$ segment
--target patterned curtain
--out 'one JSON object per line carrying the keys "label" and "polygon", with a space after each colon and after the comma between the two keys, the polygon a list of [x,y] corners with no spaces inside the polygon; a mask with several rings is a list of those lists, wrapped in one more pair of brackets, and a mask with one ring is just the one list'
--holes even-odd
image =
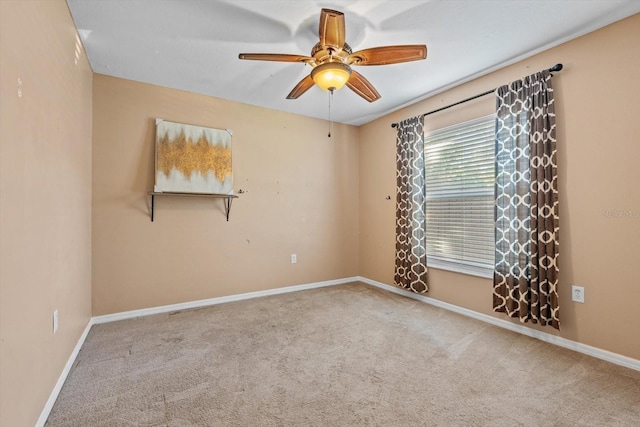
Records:
{"label": "patterned curtain", "polygon": [[548,71],[543,71],[501,87],[497,88],[495,217],[496,225],[496,244],[493,301],[494,312],[503,312],[512,317],[518,317],[522,323],[530,321],[559,328],[558,287],[558,272],[559,230],[555,122],[554,102],[551,75]]}
{"label": "patterned curtain", "polygon": [[396,157],[397,163],[396,228],[396,253],[394,282],[396,286],[410,290],[417,293],[424,293],[428,291],[427,278],[425,224],[425,178],[423,116],[419,116],[402,121],[398,124],[396,145],[397,153]]}

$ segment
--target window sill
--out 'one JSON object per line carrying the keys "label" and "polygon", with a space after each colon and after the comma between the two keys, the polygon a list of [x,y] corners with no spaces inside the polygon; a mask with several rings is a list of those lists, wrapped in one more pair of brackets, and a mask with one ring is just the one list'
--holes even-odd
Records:
{"label": "window sill", "polygon": [[452,261],[433,257],[427,257],[427,267],[445,270],[489,279],[493,278],[493,267],[470,264]]}

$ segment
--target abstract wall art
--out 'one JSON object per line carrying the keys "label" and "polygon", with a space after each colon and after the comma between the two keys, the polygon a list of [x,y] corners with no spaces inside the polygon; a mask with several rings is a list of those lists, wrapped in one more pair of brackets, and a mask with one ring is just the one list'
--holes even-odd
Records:
{"label": "abstract wall art", "polygon": [[155,192],[203,193],[204,194],[233,194],[232,157],[232,134],[231,130],[216,129],[171,122],[156,118]]}

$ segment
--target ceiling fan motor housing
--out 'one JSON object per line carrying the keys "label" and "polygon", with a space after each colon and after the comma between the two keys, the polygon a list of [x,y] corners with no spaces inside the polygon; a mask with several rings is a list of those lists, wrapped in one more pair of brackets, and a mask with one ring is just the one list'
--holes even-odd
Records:
{"label": "ceiling fan motor housing", "polygon": [[311,50],[311,55],[315,60],[316,64],[320,65],[328,61],[338,60],[344,63],[346,63],[348,56],[352,54],[352,49],[346,42],[341,49],[330,46],[322,45],[321,43],[317,43]]}

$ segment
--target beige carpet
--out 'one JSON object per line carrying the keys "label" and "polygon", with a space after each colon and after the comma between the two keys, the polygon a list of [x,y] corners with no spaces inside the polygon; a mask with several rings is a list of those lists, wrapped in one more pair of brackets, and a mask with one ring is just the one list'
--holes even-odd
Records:
{"label": "beige carpet", "polygon": [[362,284],[350,284],[219,305],[205,308],[93,326],[47,422],[48,426],[576,426],[638,426],[640,421],[640,372],[623,368]]}

